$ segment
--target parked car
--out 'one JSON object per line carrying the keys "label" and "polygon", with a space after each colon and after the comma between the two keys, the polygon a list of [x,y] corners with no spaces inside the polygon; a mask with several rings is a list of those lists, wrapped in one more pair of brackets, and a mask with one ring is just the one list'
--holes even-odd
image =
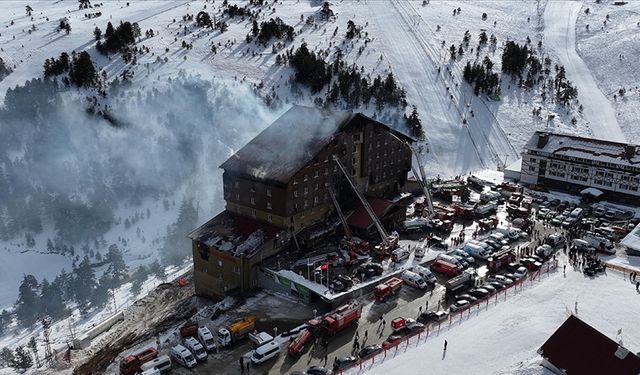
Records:
{"label": "parked car", "polygon": [[475,297],[467,293],[463,294],[461,294],[456,296],[455,299],[458,300],[466,300],[472,303],[476,302],[478,299]]}
{"label": "parked car", "polygon": [[387,350],[401,343],[405,338],[413,336],[425,330],[424,324],[418,322],[414,322],[396,331],[388,337],[382,345],[383,349]]}
{"label": "parked car", "polygon": [[471,290],[467,293],[479,299],[480,299],[484,298],[490,295],[490,293],[487,289],[481,288],[475,288]]}
{"label": "parked car", "polygon": [[497,275],[491,275],[487,276],[487,279],[492,281],[496,281],[501,283],[505,285],[510,285],[515,281],[503,275],[499,275],[495,274]]}
{"label": "parked car", "polygon": [[443,249],[447,249],[448,245],[445,243],[443,239],[437,236],[433,236],[427,239],[427,245],[430,247]]}
{"label": "parked car", "polygon": [[353,285],[353,281],[349,276],[343,275],[338,275],[336,279],[342,283],[347,289],[352,287]]}
{"label": "parked car", "polygon": [[346,289],[344,285],[341,281],[337,280],[334,280],[330,283],[329,288],[335,292],[341,292],[345,290]]}
{"label": "parked car", "polygon": [[309,375],[330,375],[332,372],[328,369],[324,367],[318,366],[312,366],[307,369],[306,374]]}
{"label": "parked car", "polygon": [[475,259],[466,252],[460,249],[456,249],[451,253],[455,256],[459,256],[463,258],[468,264],[475,264]]}
{"label": "parked car", "polygon": [[383,349],[381,345],[377,344],[372,344],[374,345],[368,345],[361,349],[358,353],[359,358],[366,358],[374,355],[383,351]]}
{"label": "parked car", "polygon": [[457,300],[457,301],[453,303],[450,307],[450,311],[453,312],[455,312],[464,309],[470,305],[470,302],[466,300]]}
{"label": "parked car", "polygon": [[431,311],[427,311],[429,312],[424,312],[419,315],[417,321],[423,324],[426,324],[432,322],[437,322],[445,320],[448,316],[448,312],[444,311],[436,311],[438,312]]}
{"label": "parked car", "polygon": [[519,279],[523,278],[527,275],[528,271],[527,268],[523,267],[519,267],[514,273],[514,276]]}
{"label": "parked car", "polygon": [[515,271],[523,265],[518,262],[512,262],[507,265],[507,269],[510,271]]}
{"label": "parked car", "polygon": [[479,287],[486,290],[491,294],[493,294],[497,291],[496,288],[488,284],[484,284]]}
{"label": "parked car", "polygon": [[342,356],[344,357],[339,357],[335,359],[333,366],[333,370],[336,371],[340,371],[348,368],[356,364],[357,362],[357,358],[353,356]]}
{"label": "parked car", "polygon": [[483,284],[483,288],[486,288],[486,286],[490,286],[496,289],[497,290],[502,290],[505,286],[506,285],[502,283],[497,281],[491,281],[484,285]]}

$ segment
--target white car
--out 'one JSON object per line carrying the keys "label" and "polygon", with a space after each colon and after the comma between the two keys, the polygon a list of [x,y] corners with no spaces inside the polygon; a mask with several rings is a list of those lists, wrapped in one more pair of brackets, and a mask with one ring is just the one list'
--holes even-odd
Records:
{"label": "white car", "polygon": [[514,273],[514,276],[518,278],[519,279],[525,278],[528,272],[527,268],[523,267],[519,267]]}
{"label": "white car", "polygon": [[450,310],[451,312],[455,312],[465,308],[469,306],[470,304],[471,303],[467,300],[463,299],[457,301],[450,306]]}

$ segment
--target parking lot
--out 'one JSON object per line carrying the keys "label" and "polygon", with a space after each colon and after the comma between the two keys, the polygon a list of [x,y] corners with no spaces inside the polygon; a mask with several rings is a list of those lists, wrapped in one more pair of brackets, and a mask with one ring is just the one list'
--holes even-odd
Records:
{"label": "parking lot", "polygon": [[[488,219],[458,220],[453,224],[451,233],[442,235],[448,249],[438,246],[429,246],[424,257],[415,257],[416,246],[425,241],[425,235],[417,233],[403,234],[399,243],[400,247],[411,250],[409,258],[398,263],[387,259],[381,262],[383,273],[399,272],[419,264],[429,267],[442,254],[454,255],[461,260],[469,257],[459,251],[472,239],[496,254],[510,250],[513,255],[512,264],[500,266],[499,272],[489,272],[494,266],[485,259],[476,257],[470,264],[464,264],[473,281],[463,283],[462,287],[448,293],[451,277],[436,273],[437,282],[422,291],[404,284],[397,295],[381,302],[376,300],[370,290],[357,299],[363,307],[358,323],[326,339],[328,346],[324,347],[324,337],[312,342],[297,356],[288,356],[285,342],[279,356],[258,366],[252,366],[247,371],[255,373],[287,374],[296,371],[304,371],[313,366],[332,367],[335,359],[358,354],[354,349],[354,340],[358,342],[360,350],[367,345],[382,344],[393,331],[390,321],[399,317],[417,319],[421,313],[441,311],[443,315],[458,309],[464,309],[476,300],[498,292],[527,273],[540,268],[542,263],[553,259],[556,252],[565,250],[577,240],[588,234],[594,238],[584,250],[591,252],[606,251],[608,246],[601,241],[606,237],[613,246],[622,234],[622,228],[628,228],[632,222],[628,212],[582,204],[580,215],[571,215],[579,205],[553,198],[545,199],[542,194],[535,193],[527,215],[518,219],[513,218],[514,209],[508,199],[497,205],[497,211],[491,220],[493,228],[483,232],[479,227],[487,223]],[[193,373],[237,374],[240,369],[239,359],[244,355],[246,364],[253,344],[246,339],[229,348],[209,355],[209,360],[191,370],[175,367],[172,373],[180,374]],[[288,319],[262,319],[255,329],[275,334],[303,324],[313,316],[330,310],[320,303],[310,306],[303,306],[295,301],[283,299],[278,309],[296,309],[299,317]],[[517,220],[524,222],[527,233],[516,234],[510,240],[508,235],[496,236],[496,226],[511,226]],[[261,315],[267,307],[262,307],[244,312]],[[536,249],[548,242],[548,250],[535,255]],[[209,326],[214,333],[217,327]],[[432,315],[424,318],[433,319]]]}

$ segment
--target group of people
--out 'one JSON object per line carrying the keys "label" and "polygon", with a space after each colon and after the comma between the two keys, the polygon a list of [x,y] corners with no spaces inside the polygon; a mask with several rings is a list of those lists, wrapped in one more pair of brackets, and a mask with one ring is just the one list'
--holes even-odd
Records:
{"label": "group of people", "polygon": [[629,280],[633,282],[635,282],[636,290],[636,291],[640,292],[640,280],[636,280],[638,275],[638,273],[636,272],[632,272],[629,276]]}

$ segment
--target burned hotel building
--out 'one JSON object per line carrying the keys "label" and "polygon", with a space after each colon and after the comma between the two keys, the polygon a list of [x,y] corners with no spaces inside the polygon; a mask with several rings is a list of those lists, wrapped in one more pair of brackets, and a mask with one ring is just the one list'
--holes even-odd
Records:
{"label": "burned hotel building", "polygon": [[[385,215],[382,222],[391,226],[404,219],[405,207],[393,201],[404,185],[411,166],[411,151],[408,144],[412,139],[379,122],[358,113],[323,110],[311,107],[294,106],[222,164],[225,210],[189,234],[192,243],[195,291],[198,295],[219,298],[231,293],[245,293],[258,286],[257,272],[265,260],[292,246],[304,248],[305,231],[325,224],[335,211],[331,193],[355,215],[362,214],[362,207],[333,156],[338,158],[359,190]],[[352,223],[366,234],[370,221],[352,219]]]}

